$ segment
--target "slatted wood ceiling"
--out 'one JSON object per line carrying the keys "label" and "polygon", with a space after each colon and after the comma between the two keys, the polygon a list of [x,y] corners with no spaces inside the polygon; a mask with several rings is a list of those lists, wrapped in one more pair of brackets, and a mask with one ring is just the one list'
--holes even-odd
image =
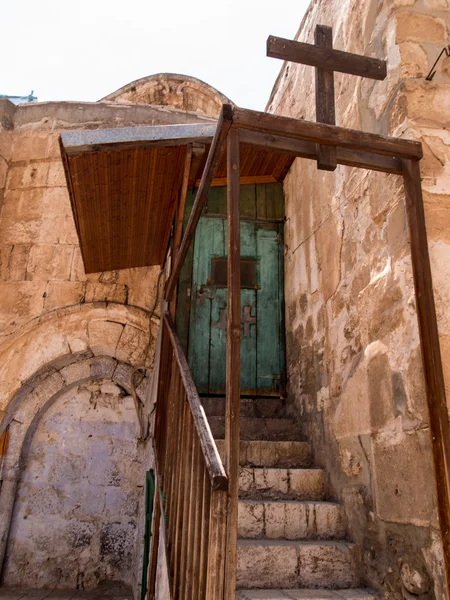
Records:
{"label": "slatted wood ceiling", "polygon": [[106,151],[76,155],[66,157],[66,171],[71,189],[72,208],[80,242],[86,273],[125,268],[162,264],[164,260],[177,201],[179,196],[187,150],[187,146],[175,146]]}

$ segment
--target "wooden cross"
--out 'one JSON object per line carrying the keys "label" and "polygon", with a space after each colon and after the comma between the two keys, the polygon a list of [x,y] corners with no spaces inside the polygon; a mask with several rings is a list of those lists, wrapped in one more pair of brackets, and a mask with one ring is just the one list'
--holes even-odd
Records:
{"label": "wooden cross", "polygon": [[[315,45],[269,36],[267,43],[267,56],[281,59],[287,61],[314,66],[316,77],[316,118],[317,122],[335,125],[334,71],[379,80],[385,79],[387,73],[386,62],[381,60],[333,49],[332,42],[332,28],[324,25],[317,25],[315,31]],[[335,147],[317,145],[317,161],[319,169],[334,171],[337,165]]]}

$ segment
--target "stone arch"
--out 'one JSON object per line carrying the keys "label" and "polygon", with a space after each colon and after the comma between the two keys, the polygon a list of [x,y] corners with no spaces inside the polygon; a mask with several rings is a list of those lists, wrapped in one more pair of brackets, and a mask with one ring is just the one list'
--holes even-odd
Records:
{"label": "stone arch", "polygon": [[75,305],[52,311],[31,320],[21,327],[19,331],[4,336],[5,341],[0,347],[0,378],[2,385],[0,392],[0,409],[5,413],[11,400],[19,390],[25,395],[28,391],[28,380],[57,361],[63,361],[70,355],[90,352],[94,356],[108,356],[137,367],[152,369],[156,339],[160,320],[143,308],[110,302],[95,302]]}
{"label": "stone arch", "polygon": [[179,74],[167,73],[159,73],[136,80],[108,95],[101,101],[126,102],[166,106],[179,110],[202,113],[211,117],[218,117],[223,103],[231,103],[230,99],[208,84],[194,77]]}
{"label": "stone arch", "polygon": [[[5,557],[18,486],[27,464],[28,453],[35,433],[41,421],[57,400],[72,389],[90,382],[107,380],[112,382],[124,391],[126,395],[131,394],[130,377],[135,367],[114,357],[102,355],[96,355],[89,349],[88,351],[67,355],[52,362],[31,377],[13,397],[0,427],[0,434],[9,426],[9,445],[3,465],[3,477],[0,495],[0,565],[4,566]],[[143,368],[135,381],[137,396],[144,403],[150,373],[148,369]],[[136,439],[138,436],[138,425],[136,417]],[[150,411],[147,405],[147,420]]]}

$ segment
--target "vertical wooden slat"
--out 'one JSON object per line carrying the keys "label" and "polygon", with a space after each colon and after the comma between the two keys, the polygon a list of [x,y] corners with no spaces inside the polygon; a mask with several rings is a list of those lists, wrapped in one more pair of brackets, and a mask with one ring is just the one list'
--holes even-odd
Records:
{"label": "vertical wooden slat", "polygon": [[[177,589],[180,585],[179,576],[182,532],[184,513],[185,508],[184,503],[185,469],[184,461],[177,466],[179,471],[178,478],[178,503],[176,516],[175,537],[173,552],[171,560],[173,575],[173,587],[174,599],[178,598]],[[188,433],[186,424],[188,407],[183,395],[182,409],[183,413],[183,429],[181,442],[182,455],[186,457],[186,452],[188,440]]]}
{"label": "vertical wooden slat", "polygon": [[170,473],[166,488],[167,505],[166,510],[166,515],[168,515],[168,539],[169,551],[171,551],[173,540],[174,525],[175,521],[174,517],[176,513],[176,503],[177,501],[176,492],[177,472],[180,461],[179,442],[179,425],[181,420],[180,409],[180,396],[182,392],[182,385],[178,367],[175,376],[176,383],[172,399],[173,409],[171,424],[170,428],[167,433],[171,441],[169,453],[170,467]]}
{"label": "vertical wooden slat", "polygon": [[183,392],[183,389],[179,372],[177,372],[178,383],[177,394],[175,404],[175,415],[174,432],[173,436],[174,440],[173,453],[171,457],[174,466],[171,478],[169,494],[169,512],[168,535],[170,550],[171,552],[174,546],[174,542],[176,523],[176,515],[179,502],[178,487],[180,465],[182,462],[181,445],[183,422],[183,416],[182,411],[183,405],[181,401]]}
{"label": "vertical wooden slat", "polygon": [[404,183],[409,232],[416,301],[416,306],[420,337],[429,416],[429,424],[437,494],[438,510],[442,537],[447,585],[447,594],[450,598],[450,430],[444,380],[434,299],[421,184],[420,167],[417,161],[403,160]]}
{"label": "vertical wooden slat", "polygon": [[209,532],[210,516],[210,503],[211,489],[208,474],[203,462],[202,463],[203,476],[202,479],[202,497],[201,518],[200,541],[200,558],[199,562],[200,566],[199,581],[199,600],[205,600],[206,596],[207,569],[208,565]]}
{"label": "vertical wooden slat", "polygon": [[[186,429],[186,441],[183,465],[183,472],[184,480],[182,493],[183,503],[183,516],[181,526],[180,561],[179,572],[180,570],[180,576],[178,590],[180,599],[185,600],[187,570],[186,566],[187,564],[188,544],[187,546],[190,506],[190,486],[192,459],[192,442],[193,428],[192,419],[189,408],[187,410],[185,427]],[[187,399],[184,403],[187,404]]]}
{"label": "vertical wooden slat", "polygon": [[[210,523],[208,553],[206,592],[206,600],[221,600],[224,596],[226,549],[227,538],[225,534],[227,527],[227,518],[226,514],[228,502],[228,497],[227,492],[216,490],[211,493],[210,508]],[[233,597],[235,599],[235,588]]]}
{"label": "vertical wooden slat", "polygon": [[[316,82],[315,86],[316,98],[316,121],[332,125],[335,125],[335,107],[334,76],[333,71],[329,71],[319,67],[315,67],[315,76]],[[317,145],[317,164],[319,169],[333,171],[337,168],[337,159],[336,148],[321,145]],[[315,45],[331,49],[333,44],[332,35],[332,28],[321,25],[316,25],[315,34]]]}
{"label": "vertical wooden slat", "polygon": [[194,512],[192,517],[193,525],[193,541],[192,552],[193,556],[192,569],[192,584],[190,600],[198,600],[200,595],[199,584],[199,579],[201,564],[201,554],[200,550],[201,544],[201,526],[203,498],[203,459],[200,444],[197,437],[195,439],[195,470],[194,474],[195,496],[193,499],[193,504]]}
{"label": "vertical wooden slat", "polygon": [[226,578],[225,599],[230,600],[235,599],[236,575],[238,511],[239,450],[240,436],[240,336],[241,332],[240,281],[240,191],[239,134],[237,130],[231,129],[228,136],[227,155],[227,208],[228,230],[228,316],[227,339],[226,374],[225,466],[229,480],[228,501],[228,513],[226,547]]}
{"label": "vertical wooden slat", "polygon": [[[183,177],[177,209],[173,241],[173,259],[175,262],[180,248],[182,236],[184,215],[189,179],[192,157],[192,144],[188,144],[185,162]],[[177,295],[175,295],[170,302],[170,312],[173,319],[175,318],[177,302]]]}
{"label": "vertical wooden slat", "polygon": [[196,559],[195,552],[195,513],[197,501],[197,486],[198,466],[197,462],[198,439],[195,434],[195,429],[193,426],[192,445],[192,457],[190,471],[189,488],[189,509],[186,548],[187,548],[186,571],[186,577],[185,596],[186,600],[190,600],[191,598],[194,585],[194,564]]}

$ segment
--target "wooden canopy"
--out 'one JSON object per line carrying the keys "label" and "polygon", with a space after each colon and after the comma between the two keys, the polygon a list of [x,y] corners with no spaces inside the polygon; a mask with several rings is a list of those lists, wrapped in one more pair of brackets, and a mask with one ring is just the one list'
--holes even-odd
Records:
{"label": "wooden canopy", "polygon": [[[163,264],[176,209],[182,192],[185,163],[189,164],[189,186],[197,186],[202,174],[217,124],[213,122],[187,125],[152,126],[68,132],[61,133],[60,143],[71,202],[86,273]],[[241,183],[260,183],[282,181],[295,157],[277,150],[243,144],[241,162]],[[226,157],[223,156],[212,185],[226,185]],[[194,150],[192,158],[189,149],[193,144]]]}

